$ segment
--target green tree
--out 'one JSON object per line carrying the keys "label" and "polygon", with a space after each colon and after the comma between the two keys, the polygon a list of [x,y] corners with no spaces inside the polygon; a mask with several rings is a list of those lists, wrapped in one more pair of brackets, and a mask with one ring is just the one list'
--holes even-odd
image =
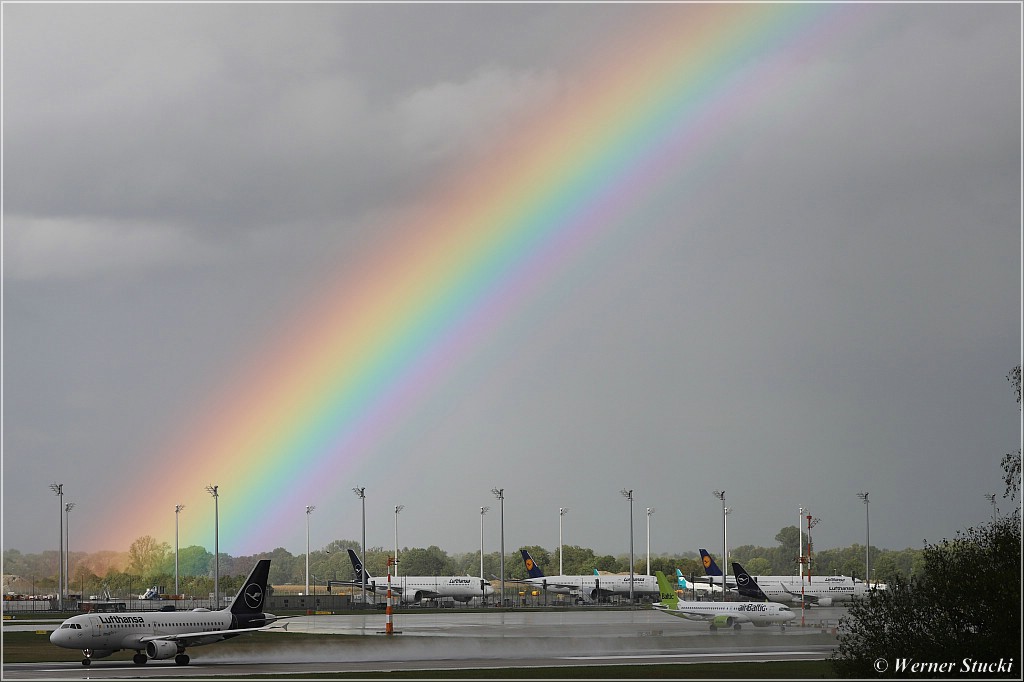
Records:
{"label": "green tree", "polygon": [[138,538],[133,542],[129,550],[129,559],[131,571],[140,575],[147,579],[159,573],[165,563],[167,555],[170,550],[168,543],[157,542],[152,536],[146,535]]}
{"label": "green tree", "polygon": [[748,560],[744,567],[748,573],[754,576],[767,575],[771,575],[771,563],[766,559],[762,557],[755,557]]}
{"label": "green tree", "polygon": [[[1022,470],[1021,463],[1022,452],[1019,447],[1016,452],[1007,453],[1003,458],[1001,463],[1004,473],[1004,480],[1006,487],[1004,498],[1014,499],[1020,491]],[[1007,376],[1014,390],[1019,410],[1021,407],[1022,396],[1021,387],[1021,365],[1017,365]]]}
{"label": "green tree", "polygon": [[[908,658],[925,662],[960,661],[966,658],[988,662],[1019,657],[1021,629],[1020,603],[1021,543],[1021,526],[1017,515],[1008,515],[986,525],[960,532],[956,539],[925,547],[923,554],[923,570],[908,581],[898,576],[884,590],[871,594],[868,599],[853,602],[842,622],[840,644],[832,659],[836,675],[843,677],[878,677],[875,661],[884,658],[891,670],[897,658]],[[1016,671],[1007,677],[1019,677]]]}

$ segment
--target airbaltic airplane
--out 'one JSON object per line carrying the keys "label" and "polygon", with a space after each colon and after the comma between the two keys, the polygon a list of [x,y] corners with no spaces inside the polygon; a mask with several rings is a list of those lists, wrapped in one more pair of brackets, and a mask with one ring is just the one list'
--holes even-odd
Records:
{"label": "airbaltic airplane", "polygon": [[769,602],[687,602],[679,600],[665,575],[656,570],[661,602],[651,605],[655,608],[688,619],[710,622],[710,630],[715,631],[719,628],[741,629],[741,624],[749,623],[757,627],[765,627],[778,624],[781,630],[785,630],[785,623],[795,618],[795,614],[786,606]]}
{"label": "airbaltic airplane", "polygon": [[824,576],[816,580],[812,577],[811,582],[795,577],[771,576],[753,577],[738,563],[734,562],[732,566],[737,579],[737,588],[740,594],[746,597],[767,599],[774,602],[800,604],[802,599],[806,605],[830,606],[834,603],[845,602],[866,596],[867,584],[842,576]]}
{"label": "airbaltic airplane", "polygon": [[[595,602],[600,596],[620,595],[628,597],[630,590],[630,576],[614,574],[594,575],[568,575],[546,576],[526,549],[521,551],[528,574],[528,579],[511,581],[520,584],[532,585],[554,593],[565,594],[578,593],[583,597]],[[656,579],[652,576],[633,574],[633,592],[635,597],[644,596],[658,595]]]}
{"label": "airbaltic airplane", "polygon": [[135,649],[133,661],[136,665],[144,664],[150,659],[159,660],[173,658],[177,665],[188,665],[190,658],[185,652],[185,647],[209,644],[231,638],[241,634],[262,630],[269,624],[282,618],[263,612],[270,560],[259,560],[230,605],[218,611],[200,608],[189,611],[153,612],[125,615],[86,614],[71,617],[50,635],[50,641],[59,647],[84,650],[82,665],[89,666],[93,659],[103,658],[123,649]]}
{"label": "airbaltic airplane", "polygon": [[[466,576],[401,576],[392,579],[390,588],[404,603],[418,603],[424,599],[450,598],[462,602],[467,602],[474,598],[493,595],[494,590],[490,583],[478,577]],[[348,552],[354,571],[354,581],[330,581],[330,585],[341,585],[361,587],[364,575],[367,588],[379,594],[386,594],[388,587],[388,578],[373,578],[364,570],[359,558],[351,548]]]}

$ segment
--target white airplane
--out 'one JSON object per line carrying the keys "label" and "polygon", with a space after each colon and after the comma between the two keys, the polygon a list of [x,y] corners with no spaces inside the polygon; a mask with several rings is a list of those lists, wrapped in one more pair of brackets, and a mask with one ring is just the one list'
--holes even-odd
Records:
{"label": "white airplane", "polygon": [[720,585],[711,584],[702,582],[691,581],[687,581],[683,575],[680,569],[676,568],[676,573],[678,590],[688,590],[699,593],[706,594],[721,593],[722,589]]}
{"label": "white airplane", "polygon": [[[467,602],[474,598],[493,595],[494,589],[489,582],[478,577],[466,576],[401,576],[392,579],[390,589],[403,603],[418,603],[425,599],[451,598],[461,602]],[[361,587],[365,578],[367,589],[380,594],[386,594],[388,587],[388,578],[372,577],[364,570],[359,558],[350,548],[348,552],[355,572],[355,579],[351,581],[328,581],[328,591],[332,585],[341,585]]]}
{"label": "white airplane", "polygon": [[686,619],[710,622],[711,631],[731,627],[736,630],[740,630],[743,623],[748,623],[756,627],[779,625],[781,630],[785,630],[785,623],[795,618],[795,614],[788,606],[767,602],[688,602],[679,600],[665,575],[659,571],[655,571],[660,590],[660,602],[653,604],[652,607]]}
{"label": "white airplane", "polygon": [[[522,580],[505,581],[520,584],[532,585],[553,593],[564,594],[578,593],[581,597],[597,602],[598,598],[614,595],[630,596],[630,576],[615,574],[545,576],[528,551],[524,549],[520,552],[524,560],[529,578]],[[652,576],[633,574],[633,597],[658,595],[656,579]]]}
{"label": "white airplane", "polygon": [[224,609],[212,611],[204,608],[185,611],[126,614],[92,614],[72,616],[50,635],[50,642],[60,647],[83,650],[82,666],[90,666],[93,659],[103,658],[123,649],[135,649],[133,663],[143,666],[149,659],[160,660],[173,658],[177,665],[188,665],[190,658],[185,652],[186,647],[215,643],[246,633],[262,630],[271,623],[282,618],[263,612],[270,560],[259,560],[230,605]]}
{"label": "white airplane", "polygon": [[766,576],[754,578],[738,562],[732,564],[737,583],[737,589],[741,595],[750,598],[766,599],[774,602],[813,605],[826,607],[834,604],[864,597],[868,591],[865,583],[841,576],[824,576],[816,580],[812,576],[810,581],[796,577]]}

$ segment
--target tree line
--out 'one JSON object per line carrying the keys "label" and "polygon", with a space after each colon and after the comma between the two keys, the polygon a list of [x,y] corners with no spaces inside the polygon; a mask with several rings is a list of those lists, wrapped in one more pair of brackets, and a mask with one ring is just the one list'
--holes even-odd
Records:
{"label": "tree line", "polygon": [[[148,535],[136,539],[127,552],[71,553],[69,576],[71,591],[96,594],[108,589],[114,597],[140,593],[153,584],[173,592],[175,567],[173,547]],[[271,584],[305,584],[306,554],[294,554],[280,547],[269,552],[235,557],[221,552],[219,559],[221,591],[233,590],[258,559],[271,558]],[[730,549],[730,561],[739,561],[751,574],[796,574],[799,530],[795,525],[780,529],[774,548],[745,545]],[[424,548],[404,548],[399,551],[399,573],[407,575],[478,575],[480,571],[480,552],[450,553],[434,545]],[[19,578],[5,586],[5,590],[28,594],[32,584],[36,595],[56,591],[57,551],[26,555],[15,549],[3,550],[4,572]],[[359,541],[340,539],[309,553],[311,582],[322,585],[328,580],[350,580],[354,576],[347,549],[360,553]],[[202,595],[213,590],[214,555],[203,547],[194,545],[178,548],[179,593]],[[573,545],[563,545],[562,566],[566,574],[590,574],[595,570],[621,574],[629,571],[629,555],[596,554],[592,549]],[[819,575],[843,574],[864,579],[864,546],[855,544],[847,547],[812,552],[812,570]],[[908,578],[923,565],[921,549],[889,550],[872,547],[873,579],[888,582],[899,576]],[[687,577],[704,575],[703,565],[695,552],[652,556],[651,570],[673,575],[678,567]],[[558,547],[524,546],[549,576],[559,572]],[[372,575],[386,575],[387,558],[393,554],[393,548],[367,547],[364,564]],[[528,577],[518,549],[505,553],[506,578],[517,579]],[[490,580],[500,577],[500,551],[483,554],[483,577]],[[634,554],[634,572],[647,573],[646,554]]]}

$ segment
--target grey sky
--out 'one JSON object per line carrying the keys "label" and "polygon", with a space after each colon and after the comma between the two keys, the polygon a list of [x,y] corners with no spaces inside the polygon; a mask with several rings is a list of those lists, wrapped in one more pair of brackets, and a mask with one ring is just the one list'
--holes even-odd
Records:
{"label": "grey sky", "polygon": [[[400,544],[470,551],[478,545],[479,505],[490,505],[487,545],[497,549],[495,485],[506,488],[505,547],[557,543],[558,507],[568,506],[564,540],[613,554],[628,550],[628,509],[618,489],[635,489],[636,551],[643,552],[644,508],[652,505],[654,552],[721,547],[721,512],[711,490],[727,490],[730,544],[766,544],[806,506],[822,519],[815,535],[819,548],[864,542],[864,512],[856,492],[871,490],[872,544],[895,549],[941,539],[992,514],[984,493],[1003,492],[998,459],[1020,443],[1020,416],[1005,375],[1021,356],[1020,6],[863,5],[856,23],[801,54],[793,98],[749,113],[721,135],[719,164],[694,191],[655,198],[649,213],[673,220],[638,229],[577,264],[537,306],[469,355],[460,372],[486,380],[447,384],[403,426],[395,441],[420,449],[397,472],[367,461],[318,506],[312,544],[359,536],[359,508],[348,488],[367,486],[367,543],[391,546],[394,504],[404,504]],[[201,514],[201,473],[150,457],[262,342],[273,336],[328,271],[345,270],[389,238],[389,217],[410,207],[465,158],[487,159],[492,142],[572,90],[575,64],[646,7],[615,5],[4,5],[4,272],[3,545],[31,552],[54,548],[52,480],[65,481],[79,528],[116,501],[119,486],[190,487],[180,494]],[[233,554],[280,546],[304,552],[303,515],[297,509],[295,528],[260,548],[220,546]]]}

